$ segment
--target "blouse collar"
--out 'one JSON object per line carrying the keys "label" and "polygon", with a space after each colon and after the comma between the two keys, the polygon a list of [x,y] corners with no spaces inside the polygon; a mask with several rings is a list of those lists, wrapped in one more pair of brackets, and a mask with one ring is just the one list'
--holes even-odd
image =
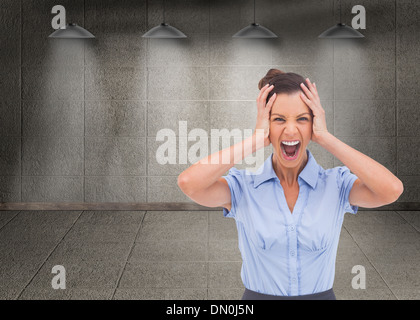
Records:
{"label": "blouse collar", "polygon": [[[306,149],[308,159],[307,163],[302,171],[300,172],[299,177],[305,181],[309,185],[314,189],[317,183],[319,170],[319,166],[309,149]],[[256,171],[254,181],[254,188],[257,188],[260,184],[273,178],[278,178],[273,168],[272,162],[273,152],[264,162],[258,170]]]}

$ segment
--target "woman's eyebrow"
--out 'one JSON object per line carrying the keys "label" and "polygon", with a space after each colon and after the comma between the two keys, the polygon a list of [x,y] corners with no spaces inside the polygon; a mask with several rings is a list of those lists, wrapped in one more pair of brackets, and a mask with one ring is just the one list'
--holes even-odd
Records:
{"label": "woman's eyebrow", "polygon": [[[277,113],[273,113],[272,116],[275,115],[281,116],[284,117],[286,116]],[[303,113],[298,115],[295,117],[299,117],[305,114],[312,115],[309,113]]]}

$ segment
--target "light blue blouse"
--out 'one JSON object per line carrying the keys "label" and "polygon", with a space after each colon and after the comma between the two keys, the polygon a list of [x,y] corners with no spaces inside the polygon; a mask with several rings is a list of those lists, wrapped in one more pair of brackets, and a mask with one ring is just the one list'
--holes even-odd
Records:
{"label": "light blue blouse", "polygon": [[264,294],[288,296],[311,294],[325,291],[333,287],[336,256],[340,233],[345,212],[356,214],[359,207],[350,205],[348,197],[354,182],[357,178],[346,166],[337,167],[325,170],[316,161],[310,151],[306,149],[309,161],[298,176],[299,194],[292,214],[287,204],[283,189],[272,165],[273,153],[267,158],[262,166],[255,172],[231,168],[225,178],[228,182],[231,193],[231,210],[223,209],[224,216],[235,219],[238,232],[239,247],[242,257],[241,278],[246,288]]}

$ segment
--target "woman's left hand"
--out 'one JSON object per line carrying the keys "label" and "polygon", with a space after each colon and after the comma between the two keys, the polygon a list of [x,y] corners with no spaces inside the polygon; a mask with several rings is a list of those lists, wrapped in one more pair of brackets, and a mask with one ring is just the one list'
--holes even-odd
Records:
{"label": "woman's left hand", "polygon": [[301,83],[300,85],[304,93],[301,92],[300,95],[301,98],[308,107],[312,110],[313,116],[313,124],[312,141],[319,143],[322,136],[328,133],[326,122],[325,113],[324,109],[321,105],[319,96],[314,82],[313,85],[307,77],[306,81],[307,85]]}

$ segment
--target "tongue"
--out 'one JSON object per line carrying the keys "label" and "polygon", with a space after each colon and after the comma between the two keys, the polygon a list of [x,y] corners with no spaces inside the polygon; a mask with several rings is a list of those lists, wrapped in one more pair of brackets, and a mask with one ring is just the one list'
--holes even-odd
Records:
{"label": "tongue", "polygon": [[297,145],[292,146],[284,145],[284,149],[286,153],[290,156],[293,156],[296,150],[297,146]]}

